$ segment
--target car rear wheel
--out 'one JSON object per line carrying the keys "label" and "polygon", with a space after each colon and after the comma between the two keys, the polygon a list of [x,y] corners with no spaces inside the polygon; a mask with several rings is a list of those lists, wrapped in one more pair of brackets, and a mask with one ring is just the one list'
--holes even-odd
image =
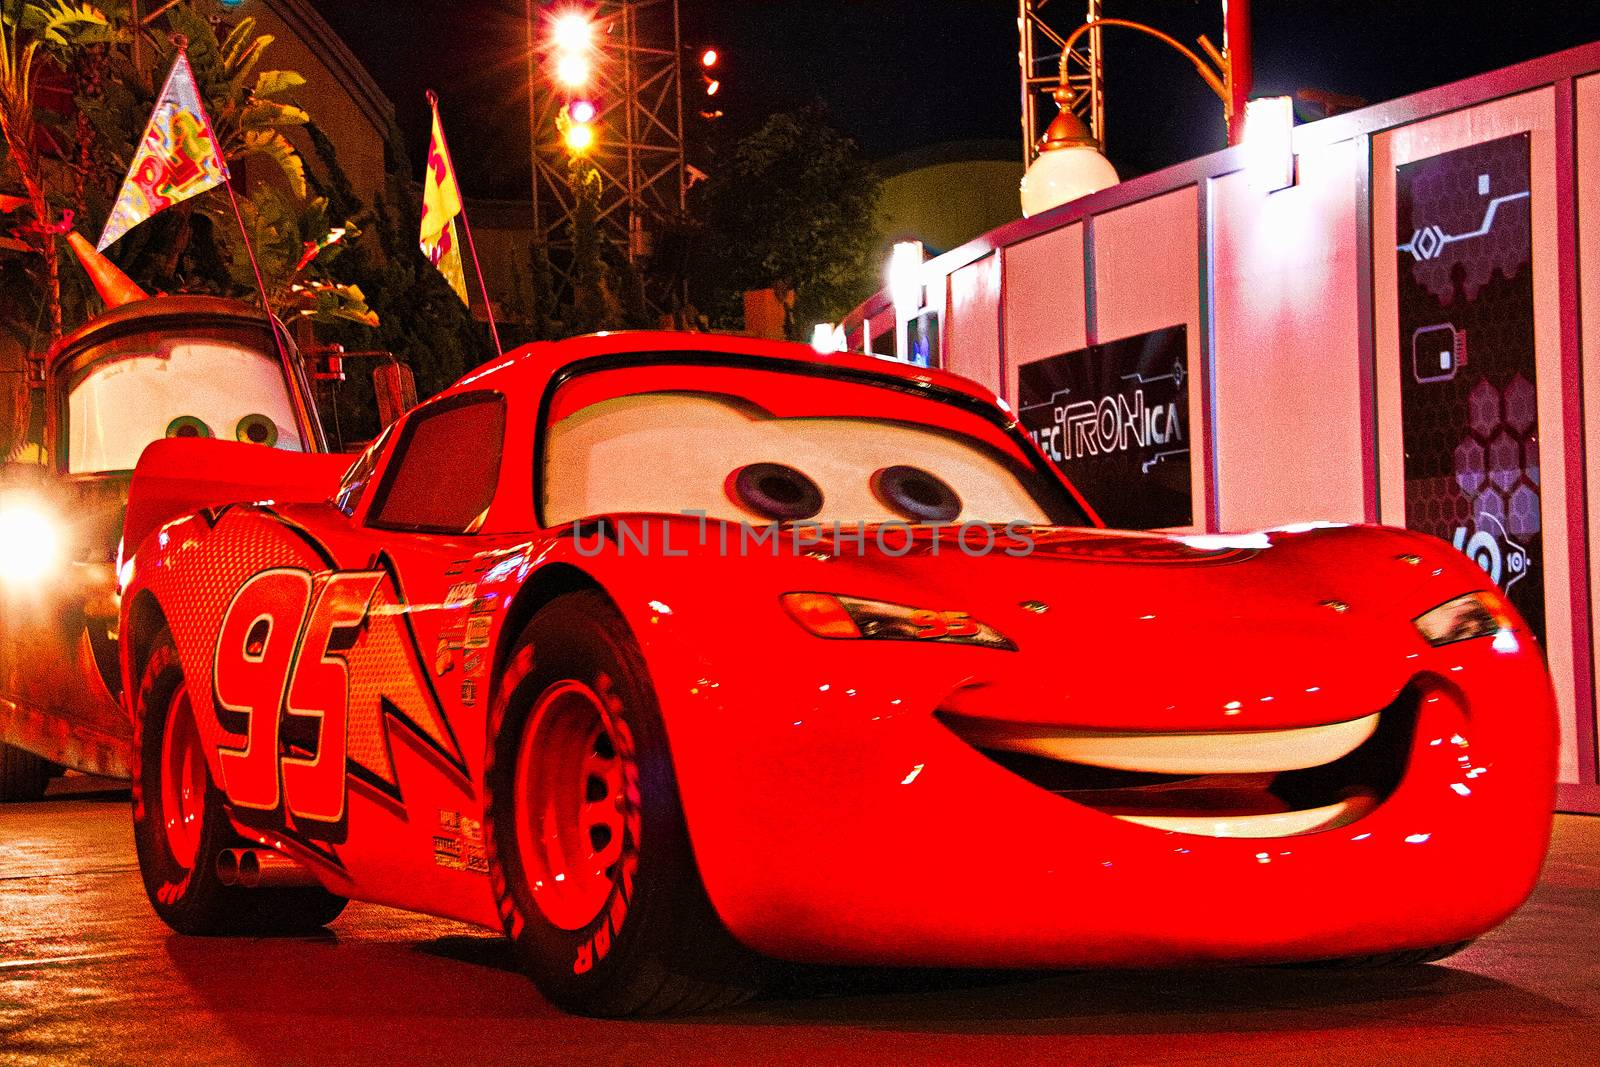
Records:
{"label": "car rear wheel", "polygon": [[24,749],[0,743],[0,802],[34,802],[43,798],[54,770],[54,764]]}
{"label": "car rear wheel", "polygon": [[644,663],[624,620],[602,594],[581,590],[557,597],[536,615],[513,647],[496,698],[486,779],[486,817],[493,883],[502,919],[526,970],[547,998],[568,1011],[605,1016],[712,1010],[738,1003],[754,993],[757,962],[724,929],[706,896],[691,851],[660,714]]}
{"label": "car rear wheel", "polygon": [[313,931],[332,921],[343,910],[347,900],[318,887],[245,888],[223,885],[216,872],[217,856],[225,849],[249,846],[233,829],[223,809],[223,797],[210,776],[189,691],[170,634],[164,629],[156,640],[141,682],[135,707],[137,734],[134,749],[133,806],[136,849],[146,892],[157,915],[177,932],[194,935],[299,933]]}

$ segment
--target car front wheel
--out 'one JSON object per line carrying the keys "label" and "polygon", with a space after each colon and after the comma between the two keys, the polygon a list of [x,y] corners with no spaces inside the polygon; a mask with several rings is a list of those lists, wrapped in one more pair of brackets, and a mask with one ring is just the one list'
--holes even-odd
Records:
{"label": "car front wheel", "polygon": [[568,1011],[605,1016],[701,1011],[733,1005],[754,992],[755,961],[720,924],[701,884],[686,831],[660,713],[641,655],[624,620],[603,594],[588,590],[558,596],[537,614],[514,645],[496,697],[487,772],[487,826],[495,891],[503,922],[525,968],[547,998]]}

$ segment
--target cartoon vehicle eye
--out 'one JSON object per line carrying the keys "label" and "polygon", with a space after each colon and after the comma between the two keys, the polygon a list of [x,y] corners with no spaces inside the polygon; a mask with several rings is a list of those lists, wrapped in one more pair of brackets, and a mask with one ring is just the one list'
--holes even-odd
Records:
{"label": "cartoon vehicle eye", "polygon": [[236,438],[241,442],[261,444],[270,447],[275,446],[278,439],[278,429],[276,423],[267,415],[256,413],[246,415],[238,421],[235,432]]}
{"label": "cartoon vehicle eye", "polygon": [[877,470],[871,477],[871,486],[874,496],[883,504],[909,520],[927,522],[949,522],[958,517],[962,508],[961,498],[943,479],[919,467],[908,465],[894,465]]}
{"label": "cartoon vehicle eye", "polygon": [[823,507],[823,495],[816,482],[799,470],[785,464],[765,462],[749,464],[734,471],[728,480],[727,491],[732,500],[766,518],[783,521],[802,520],[816,515]]}
{"label": "cartoon vehicle eye", "polygon": [[212,438],[214,434],[208,424],[194,416],[182,415],[170,421],[164,433],[167,438]]}

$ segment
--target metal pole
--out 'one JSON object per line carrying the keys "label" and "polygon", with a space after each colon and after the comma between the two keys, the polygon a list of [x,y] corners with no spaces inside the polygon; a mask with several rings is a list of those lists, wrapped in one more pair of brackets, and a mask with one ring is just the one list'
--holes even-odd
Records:
{"label": "metal pole", "polygon": [[1226,64],[1225,72],[1227,87],[1226,108],[1229,144],[1238,144],[1242,140],[1245,104],[1253,88],[1253,65],[1249,0],[1223,0],[1224,33],[1223,48]]}
{"label": "metal pole", "polygon": [[142,78],[142,43],[143,29],[140,11],[139,0],[130,0],[131,50],[131,60],[135,78]]}
{"label": "metal pole", "polygon": [[1020,36],[1019,57],[1020,77],[1022,152],[1024,168],[1033,162],[1036,119],[1034,111],[1035,103],[1031,81],[1034,63],[1033,48],[1033,13],[1030,0],[1018,0],[1018,25]]}
{"label": "metal pole", "polygon": [[624,3],[622,13],[624,32],[624,92],[626,101],[625,118],[625,158],[624,167],[627,207],[625,215],[626,255],[630,264],[636,262],[642,224],[638,166],[636,143],[638,131],[637,113],[641,105],[637,84],[638,74],[635,63],[635,50],[638,45],[637,30],[637,14],[634,3]]}
{"label": "metal pole", "polygon": [[[1088,62],[1090,82],[1089,87],[1089,124],[1091,132],[1103,150],[1105,146],[1104,115],[1104,95],[1102,53],[1102,28],[1096,25],[1089,33],[1089,51]],[[1092,23],[1101,19],[1101,0],[1089,0],[1086,19]]]}
{"label": "metal pole", "polygon": [[675,129],[677,145],[678,179],[678,208],[681,213],[687,211],[687,199],[686,147],[684,139],[684,108],[682,83],[683,51],[681,33],[679,0],[673,0],[672,16],[673,24],[674,80],[676,84],[676,103],[677,115]]}
{"label": "metal pole", "polygon": [[[250,235],[246,227],[231,178],[225,178],[222,184],[227,189],[230,202],[245,248],[269,331],[285,374],[292,381],[300,380],[301,370],[293,360],[280,332],[279,324],[274,314]],[[308,392],[294,389],[293,403],[307,441],[321,440],[321,426],[312,414],[306,399]]]}
{"label": "metal pole", "polygon": [[537,21],[534,0],[525,0],[527,68],[529,150],[531,189],[531,207],[534,237],[542,242],[542,234],[539,199],[540,180],[538,151],[539,147],[537,98]]}

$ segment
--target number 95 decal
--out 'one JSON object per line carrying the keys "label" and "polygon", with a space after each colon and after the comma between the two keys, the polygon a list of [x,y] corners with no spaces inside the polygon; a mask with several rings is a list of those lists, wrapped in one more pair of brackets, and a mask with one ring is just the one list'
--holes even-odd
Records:
{"label": "number 95 decal", "polygon": [[[349,630],[361,627],[383,572],[335,572],[319,583],[305,570],[283,568],[264,571],[248,579],[236,592],[222,619],[213,664],[213,690],[218,706],[245,719],[243,747],[218,747],[224,789],[231,802],[243,808],[274,810],[281,802],[286,812],[300,820],[337,824],[345,815],[347,730],[349,703],[348,665],[341,650],[351,646]],[[305,755],[281,753],[279,739],[284,727],[293,727],[295,735],[315,737]]]}

